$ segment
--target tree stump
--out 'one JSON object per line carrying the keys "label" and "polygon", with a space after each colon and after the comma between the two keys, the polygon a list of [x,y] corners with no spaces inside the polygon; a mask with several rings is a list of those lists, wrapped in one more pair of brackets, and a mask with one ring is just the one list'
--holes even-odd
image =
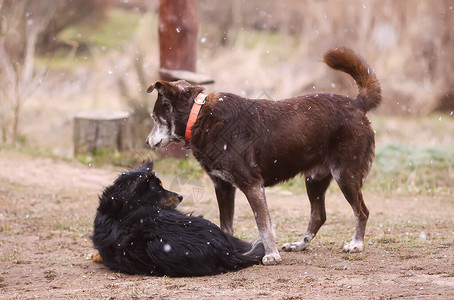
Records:
{"label": "tree stump", "polygon": [[451,116],[454,115],[454,89],[451,89],[446,92],[441,96],[437,99],[433,109],[432,108],[432,112],[441,112],[450,114]]}
{"label": "tree stump", "polygon": [[94,154],[97,152],[106,150],[109,151],[123,151],[131,148],[131,132],[128,120],[129,116],[129,112],[117,111],[113,112],[101,111],[89,111],[78,113],[74,118],[74,151],[75,155],[86,154]]}

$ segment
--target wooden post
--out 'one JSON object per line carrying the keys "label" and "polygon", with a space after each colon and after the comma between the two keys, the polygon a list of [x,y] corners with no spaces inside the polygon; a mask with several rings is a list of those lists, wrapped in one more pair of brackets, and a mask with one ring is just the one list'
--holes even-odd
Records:
{"label": "wooden post", "polygon": [[[160,55],[160,67],[165,69],[176,70],[184,70],[194,72],[196,71],[196,54],[198,29],[197,8],[197,0],[160,0],[159,15],[159,33]],[[173,80],[164,74],[160,74],[162,80]]]}
{"label": "wooden post", "polygon": [[[197,9],[197,0],[160,0],[159,15],[159,34],[160,56],[160,70],[180,70],[196,72],[196,55],[198,28]],[[165,148],[157,151],[161,157],[169,157],[182,158],[188,155],[188,150],[182,149],[183,143],[178,144],[172,144]],[[163,80],[172,81],[176,79],[173,75],[165,72],[160,72],[160,78]]]}

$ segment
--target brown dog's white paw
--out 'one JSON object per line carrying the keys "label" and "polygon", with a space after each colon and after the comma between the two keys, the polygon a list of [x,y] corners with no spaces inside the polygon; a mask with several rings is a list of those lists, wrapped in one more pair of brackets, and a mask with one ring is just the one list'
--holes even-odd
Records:
{"label": "brown dog's white paw", "polygon": [[279,254],[280,253],[274,253],[272,254],[268,254],[263,257],[262,262],[263,265],[274,265],[279,264],[283,261],[282,260]]}
{"label": "brown dog's white paw", "polygon": [[352,253],[362,252],[364,249],[364,243],[361,241],[356,240],[352,240],[351,242],[345,244],[343,248],[344,253],[345,252]]}
{"label": "brown dog's white paw", "polygon": [[301,251],[305,249],[306,249],[309,244],[310,243],[298,242],[295,242],[291,243],[285,243],[282,247],[283,250],[287,252],[294,252]]}
{"label": "brown dog's white paw", "polygon": [[291,243],[287,243],[282,246],[282,248],[284,251],[291,252],[302,251],[306,249],[309,245],[311,241],[315,236],[315,233],[306,233],[306,234],[300,241]]}
{"label": "brown dog's white paw", "polygon": [[96,252],[92,254],[92,258],[93,262],[99,263],[103,263],[102,257],[101,256],[99,252],[100,251],[96,251]]}

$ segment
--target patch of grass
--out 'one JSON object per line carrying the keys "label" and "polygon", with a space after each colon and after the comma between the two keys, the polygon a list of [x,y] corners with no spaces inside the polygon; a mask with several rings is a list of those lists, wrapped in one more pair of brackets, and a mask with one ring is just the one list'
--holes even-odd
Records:
{"label": "patch of grass", "polygon": [[59,34],[59,39],[62,40],[74,41],[82,44],[86,44],[100,47],[103,52],[110,49],[123,47],[124,43],[133,37],[136,30],[140,24],[143,16],[135,12],[118,9],[113,9],[108,12],[106,20],[97,25],[94,29],[92,24],[82,24],[68,28]]}
{"label": "patch of grass", "polygon": [[42,222],[38,225],[43,228],[46,227],[51,230],[55,230],[61,233],[64,232],[70,233],[74,233],[80,236],[84,236],[92,231],[93,221],[94,215],[80,215],[77,211],[72,210],[61,214],[52,214],[52,220],[48,223]]}
{"label": "patch of grass", "polygon": [[389,144],[382,147],[377,147],[375,161],[366,185],[367,189],[374,191],[424,193],[431,192],[445,188],[449,192],[453,193],[454,179],[454,148],[439,147],[435,148],[410,147],[397,144]]}
{"label": "patch of grass", "polygon": [[74,230],[74,229],[71,225],[64,223],[56,222],[55,227],[56,230],[63,231],[68,231],[73,232]]}
{"label": "patch of grass", "polygon": [[306,191],[305,181],[304,177],[298,175],[292,179],[282,183],[278,185],[280,187],[286,190],[293,192],[293,193],[298,194],[305,193]]}
{"label": "patch of grass", "polygon": [[48,280],[54,280],[57,276],[57,274],[55,270],[47,270],[45,271],[44,272],[44,278],[46,278]]}
{"label": "patch of grass", "polygon": [[[454,194],[454,148],[444,147],[433,147],[425,148],[413,146],[406,146],[392,143],[381,147],[376,147],[376,155],[374,163],[365,185],[365,190],[376,192],[427,193],[439,192]],[[303,177],[298,176],[278,186],[295,193],[301,193],[305,192],[305,181]],[[331,188],[337,184],[332,183]]]}
{"label": "patch of grass", "polygon": [[[444,147],[433,147],[425,148],[413,146],[406,146],[394,143],[376,148],[376,157],[371,171],[365,185],[365,190],[372,192],[424,194],[437,192],[447,194],[454,194],[454,148]],[[204,173],[196,159],[192,156],[182,159],[168,158],[158,159],[149,151],[112,152],[105,150],[99,150],[93,156],[81,155],[75,157],[83,163],[95,166],[111,165],[129,167],[137,165],[146,160],[155,160],[155,170],[159,173],[166,175],[185,175],[201,179]],[[298,194],[305,193],[305,179],[301,175],[278,185],[283,189]],[[337,190],[337,185],[333,182],[330,187],[330,191]]]}
{"label": "patch of grass", "polygon": [[197,160],[191,156],[190,157],[182,159],[167,158],[155,160],[154,170],[160,173],[167,175],[184,175],[188,177],[194,176],[196,178],[201,178],[204,172]]}
{"label": "patch of grass", "polygon": [[386,245],[398,243],[398,241],[393,238],[390,238],[385,235],[384,236],[375,240],[376,241],[369,240],[369,242],[371,242],[375,244],[382,245]]}
{"label": "patch of grass", "polygon": [[182,159],[168,158],[159,159],[150,150],[138,151],[129,151],[121,152],[104,149],[96,151],[93,155],[77,155],[75,158],[82,163],[88,165],[96,167],[111,165],[123,167],[133,167],[139,165],[145,161],[151,160],[154,161],[154,171],[160,174],[167,175],[183,175],[189,178],[193,177],[196,178],[200,178],[203,176],[204,172],[197,160],[191,156]]}
{"label": "patch of grass", "polygon": [[[292,36],[284,34],[278,32],[262,31],[253,30],[247,29],[243,29],[235,38],[235,44],[238,47],[243,47],[250,50],[253,49],[261,49],[264,55],[271,56],[268,58],[278,60],[279,58],[291,56],[289,55],[296,53],[296,47],[294,47],[299,41]],[[289,45],[286,47],[282,47],[282,45]],[[270,52],[274,55],[268,55]]]}
{"label": "patch of grass", "polygon": [[101,149],[96,151],[93,155],[76,155],[74,158],[84,164],[96,167],[99,167],[107,165],[111,165],[123,167],[130,167],[138,165],[146,161],[150,160],[154,160],[153,154],[149,151],[127,151],[121,152],[117,151],[113,151],[106,149]]}
{"label": "patch of grass", "polygon": [[[139,27],[143,24],[157,29],[157,22],[149,22],[146,15],[132,11],[119,9],[110,9],[105,19],[96,24],[84,23],[68,27],[58,34],[57,38],[58,42],[67,46],[58,48],[50,57],[36,57],[37,65],[47,68],[56,69],[67,70],[71,71],[82,65],[93,64],[96,58],[93,54],[98,53],[103,54],[108,52],[113,49],[121,50],[128,42],[136,36]],[[93,49],[99,50],[93,53]]]}
{"label": "patch of grass", "polygon": [[18,154],[24,154],[31,157],[45,158],[49,158],[67,160],[58,156],[53,153],[51,149],[42,147],[37,147],[27,143],[16,146],[6,145],[0,145],[0,154],[14,157]]}
{"label": "patch of grass", "polygon": [[346,253],[348,254],[344,254],[344,256],[342,258],[347,261],[360,261],[364,260],[364,257],[362,253]]}

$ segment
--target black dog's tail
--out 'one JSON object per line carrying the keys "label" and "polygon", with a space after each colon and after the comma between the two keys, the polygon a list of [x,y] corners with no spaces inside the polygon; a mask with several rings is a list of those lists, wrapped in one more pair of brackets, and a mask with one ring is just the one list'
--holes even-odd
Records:
{"label": "black dog's tail", "polygon": [[262,259],[265,255],[265,247],[261,239],[258,239],[251,243],[251,250],[250,250],[244,254],[250,257],[252,257],[257,260],[262,261]]}
{"label": "black dog's tail", "polygon": [[381,91],[379,83],[374,72],[363,58],[352,50],[348,48],[341,47],[339,48],[332,49],[325,53],[324,58],[324,62],[331,68],[342,71],[351,75],[356,82],[359,88],[359,94],[356,99],[361,109],[365,112],[376,108],[381,103]]}
{"label": "black dog's tail", "polygon": [[232,257],[225,257],[227,263],[235,266],[234,269],[237,269],[246,267],[261,263],[262,259],[265,255],[265,249],[263,243],[260,239],[255,240],[252,244],[232,236],[229,236],[232,244],[236,250],[236,254]]}
{"label": "black dog's tail", "polygon": [[243,256],[249,260],[256,262],[261,262],[263,257],[265,256],[265,249],[263,243],[259,238],[250,244],[248,242],[249,249],[247,252],[243,253]]}

